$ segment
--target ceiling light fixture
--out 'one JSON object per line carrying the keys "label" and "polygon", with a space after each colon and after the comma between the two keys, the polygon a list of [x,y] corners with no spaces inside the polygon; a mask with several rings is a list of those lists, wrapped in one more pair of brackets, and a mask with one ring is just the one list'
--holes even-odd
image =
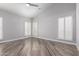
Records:
{"label": "ceiling light fixture", "polygon": [[31,5],[27,3],[26,2],[26,6],[29,7]]}
{"label": "ceiling light fixture", "polygon": [[39,7],[38,5],[31,3],[26,3],[26,7],[27,6]]}
{"label": "ceiling light fixture", "polygon": [[30,3],[26,3],[26,6],[29,7],[31,6],[36,7],[39,9],[40,9],[39,5],[34,4]]}

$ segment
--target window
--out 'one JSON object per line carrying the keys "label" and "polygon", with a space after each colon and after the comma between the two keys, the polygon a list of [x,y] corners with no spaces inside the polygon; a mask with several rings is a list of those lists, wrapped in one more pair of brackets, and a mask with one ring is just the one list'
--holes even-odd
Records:
{"label": "window", "polygon": [[63,17],[58,19],[58,39],[59,39],[72,40],[72,35],[73,37],[72,33],[73,35],[73,25],[72,27],[73,23],[72,20],[72,16],[67,16],[69,17]]}
{"label": "window", "polygon": [[33,33],[33,35],[35,36],[39,35],[37,33],[37,24],[38,26],[37,21],[34,21],[33,24],[33,29],[32,27]]}
{"label": "window", "polygon": [[27,36],[31,35],[31,22],[25,22],[25,36]]}
{"label": "window", "polygon": [[70,16],[66,17],[65,18],[65,39],[68,40],[72,40],[72,35],[73,37],[72,33],[73,35],[73,28],[72,24],[73,26],[72,17]]}
{"label": "window", "polygon": [[3,20],[1,16],[0,18],[0,39],[4,38],[3,37],[3,35],[2,26],[3,26],[2,23]]}
{"label": "window", "polygon": [[64,37],[64,18],[59,18],[58,23],[59,21],[58,25],[58,29],[59,30],[58,33],[59,31],[58,36],[59,39],[63,39]]}

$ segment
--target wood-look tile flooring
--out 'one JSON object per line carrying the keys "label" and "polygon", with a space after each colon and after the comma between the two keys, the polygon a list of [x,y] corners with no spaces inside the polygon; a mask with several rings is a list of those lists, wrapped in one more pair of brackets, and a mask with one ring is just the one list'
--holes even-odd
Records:
{"label": "wood-look tile flooring", "polygon": [[26,39],[23,39],[15,41],[3,43],[0,43],[0,55],[3,56],[77,56],[78,51],[77,50],[76,46],[62,43],[58,42],[54,42],[46,40],[35,38],[30,38]]}

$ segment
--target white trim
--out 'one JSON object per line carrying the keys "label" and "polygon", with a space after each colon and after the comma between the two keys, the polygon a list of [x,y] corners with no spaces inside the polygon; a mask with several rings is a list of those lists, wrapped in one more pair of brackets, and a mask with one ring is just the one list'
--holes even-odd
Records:
{"label": "white trim", "polygon": [[35,37],[38,38],[46,40],[54,41],[63,43],[75,45],[77,44],[73,42],[68,42],[63,40],[51,39],[43,37]]}
{"label": "white trim", "polygon": [[62,41],[63,40],[51,39],[43,37],[41,37],[29,36],[25,37],[27,36],[24,37],[21,37],[13,39],[0,41],[0,43],[10,42],[11,41],[20,40],[26,38],[33,37],[42,39],[47,40],[59,42],[69,44],[76,45],[78,49],[79,49],[79,48],[76,43],[72,42]]}
{"label": "white trim", "polygon": [[21,40],[22,39],[32,37],[30,36],[25,37],[27,36],[23,37],[21,37],[13,39],[6,40],[0,41],[0,43],[11,42],[9,41]]}

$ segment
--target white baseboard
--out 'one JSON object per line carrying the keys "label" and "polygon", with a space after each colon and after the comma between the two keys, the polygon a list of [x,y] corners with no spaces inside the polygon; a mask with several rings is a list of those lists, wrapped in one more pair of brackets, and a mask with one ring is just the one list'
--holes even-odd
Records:
{"label": "white baseboard", "polygon": [[14,39],[4,40],[0,41],[0,43],[11,42],[9,41],[21,40],[25,38],[28,38],[32,36],[26,36],[28,37],[25,36],[23,37],[16,38]]}
{"label": "white baseboard", "polygon": [[[12,41],[19,40],[26,38],[33,37],[43,39],[53,41],[59,42],[63,43],[76,45],[76,43],[64,41],[55,39],[51,39],[43,37],[41,37],[29,36],[25,37],[27,36],[23,37],[21,37],[13,39],[8,40],[4,40],[0,41],[0,43],[8,42]],[[78,48],[79,50],[79,47]]]}
{"label": "white baseboard", "polygon": [[77,44],[73,42],[64,41],[64,40],[52,39],[47,38],[43,37],[35,37],[38,38],[47,40],[54,41],[63,43],[75,45]]}

